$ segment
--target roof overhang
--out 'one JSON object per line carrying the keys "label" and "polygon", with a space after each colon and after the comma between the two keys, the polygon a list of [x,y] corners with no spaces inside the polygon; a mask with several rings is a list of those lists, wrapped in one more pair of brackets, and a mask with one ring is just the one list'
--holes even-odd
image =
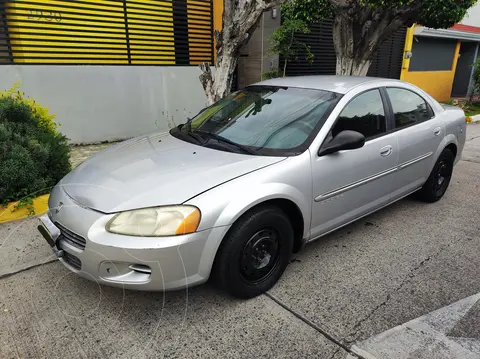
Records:
{"label": "roof overhang", "polygon": [[449,29],[433,29],[420,26],[416,26],[414,32],[414,36],[420,36],[441,38],[457,40],[469,41],[480,42],[480,33],[467,32]]}

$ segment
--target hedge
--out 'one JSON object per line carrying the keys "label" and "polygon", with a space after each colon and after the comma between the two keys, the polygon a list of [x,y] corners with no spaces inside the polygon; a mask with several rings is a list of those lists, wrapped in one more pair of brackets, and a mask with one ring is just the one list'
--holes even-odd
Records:
{"label": "hedge", "polygon": [[32,99],[25,97],[23,93],[18,91],[18,84],[9,90],[0,92],[0,204],[4,204],[49,193],[52,187],[70,171],[68,139],[58,131],[58,126],[53,120],[55,116],[49,113],[48,108],[43,107]]}

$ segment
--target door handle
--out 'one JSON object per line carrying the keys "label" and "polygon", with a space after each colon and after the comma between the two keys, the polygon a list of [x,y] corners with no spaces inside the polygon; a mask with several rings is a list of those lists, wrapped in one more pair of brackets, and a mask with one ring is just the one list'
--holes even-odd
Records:
{"label": "door handle", "polygon": [[439,126],[438,128],[435,128],[434,131],[434,135],[437,136],[441,135],[442,134],[442,130]]}
{"label": "door handle", "polygon": [[380,149],[380,155],[384,157],[386,157],[390,155],[393,151],[391,144]]}

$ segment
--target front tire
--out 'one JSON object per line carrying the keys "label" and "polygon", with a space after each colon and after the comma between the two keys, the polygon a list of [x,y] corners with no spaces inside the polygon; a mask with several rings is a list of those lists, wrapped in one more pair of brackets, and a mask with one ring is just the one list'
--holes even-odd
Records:
{"label": "front tire", "polygon": [[445,149],[440,155],[427,181],[418,193],[421,200],[431,203],[435,202],[441,199],[445,193],[449,185],[452,176],[454,163],[454,155],[449,149]]}
{"label": "front tire", "polygon": [[259,295],[270,289],[279,279],[288,265],[293,248],[294,234],[289,218],[281,209],[273,206],[262,206],[248,212],[235,222],[222,243],[215,259],[212,275],[218,286],[237,298],[248,299]]}

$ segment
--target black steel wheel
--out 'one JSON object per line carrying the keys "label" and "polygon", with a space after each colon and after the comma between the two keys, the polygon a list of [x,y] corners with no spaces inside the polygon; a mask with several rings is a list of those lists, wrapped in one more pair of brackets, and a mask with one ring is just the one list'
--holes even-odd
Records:
{"label": "black steel wheel", "polygon": [[454,158],[453,154],[449,149],[445,149],[441,154],[438,159],[427,181],[419,192],[419,198],[427,202],[435,202],[441,199],[444,195],[448,188],[453,172]]}
{"label": "black steel wheel", "polygon": [[251,298],[263,293],[272,287],[282,275],[289,262],[293,247],[293,230],[288,216],[279,208],[272,206],[260,206],[248,212],[236,221],[223,241],[217,253],[212,271],[212,277],[219,286],[234,296],[240,298]]}
{"label": "black steel wheel", "polygon": [[435,176],[433,183],[433,190],[437,197],[442,196],[445,192],[452,174],[452,172],[449,168],[449,166],[446,160],[442,159],[436,171]]}
{"label": "black steel wheel", "polygon": [[274,270],[279,261],[280,246],[279,239],[280,237],[274,228],[268,227],[258,231],[248,240],[243,249],[240,261],[240,270],[243,277],[247,282],[254,283],[261,280],[270,274],[271,271]]}

